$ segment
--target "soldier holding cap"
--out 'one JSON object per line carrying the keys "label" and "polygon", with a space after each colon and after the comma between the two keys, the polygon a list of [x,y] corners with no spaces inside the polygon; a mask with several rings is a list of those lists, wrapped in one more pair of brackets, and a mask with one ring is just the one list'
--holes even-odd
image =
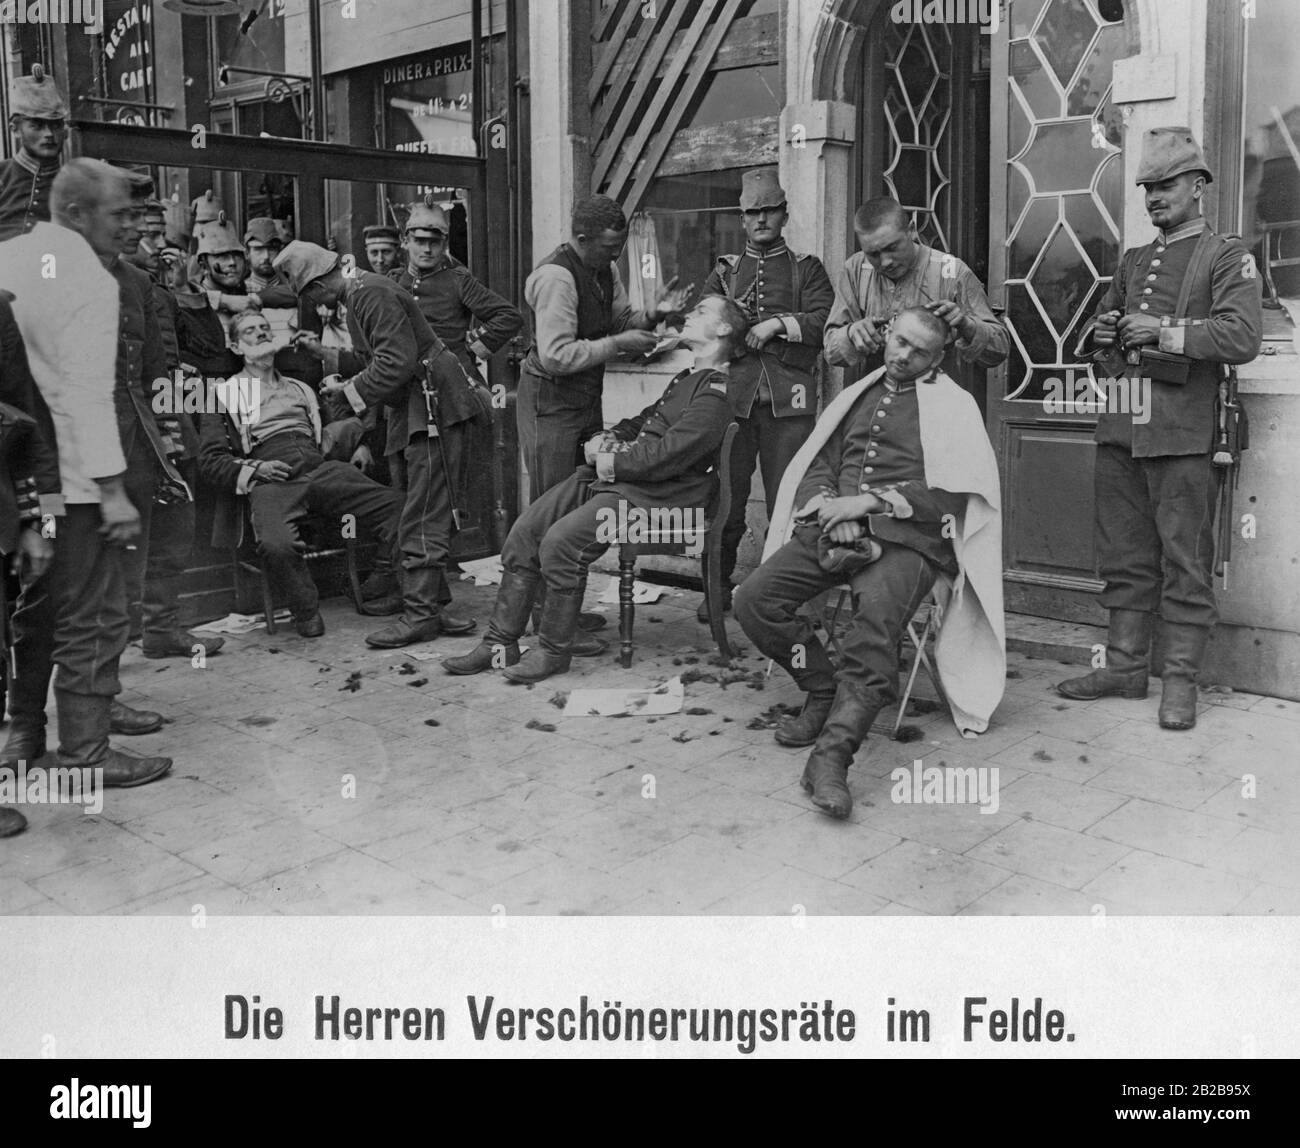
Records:
{"label": "soldier holding cap", "polygon": [[1159,233],[1151,243],[1127,250],[1098,309],[1095,327],[1088,333],[1107,376],[1128,376],[1150,390],[1148,422],[1136,423],[1129,411],[1107,411],[1098,417],[1095,471],[1096,543],[1109,624],[1105,667],[1057,686],[1063,696],[1084,701],[1109,696],[1141,698],[1147,695],[1149,654],[1154,618],[1159,615],[1164,659],[1159,723],[1164,729],[1191,729],[1196,722],[1196,679],[1217,613],[1212,583],[1216,486],[1212,461],[1218,387],[1223,365],[1248,362],[1259,353],[1262,335],[1261,286],[1251,254],[1237,237],[1214,234],[1201,215],[1202,197],[1213,177],[1201,150],[1187,127],[1163,127],[1145,132],[1137,181],[1144,189],[1147,210]]}
{"label": "soldier holding cap", "polygon": [[371,270],[377,274],[388,275],[397,267],[400,235],[396,227],[381,224],[363,227],[363,241],[365,254]]}
{"label": "soldier holding cap", "polygon": [[53,180],[59,170],[65,134],[66,109],[54,83],[40,65],[33,65],[31,76],[18,76],[11,82],[9,129],[18,135],[20,146],[14,158],[0,163],[0,241],[30,232],[36,223],[50,220],[49,196]]}
{"label": "soldier holding cap", "polygon": [[[731,458],[732,492],[731,511],[723,532],[721,571],[728,606],[738,545],[745,532],[745,516],[755,464],[760,467],[769,517],[784,470],[813,427],[817,411],[816,363],[821,349],[824,327],[834,299],[834,289],[822,264],[815,256],[792,252],[782,237],[789,216],[785,196],[773,167],[748,171],[743,175],[740,208],[747,239],[744,254],[722,256],[703,287],[706,294],[723,294],[739,302],[752,318],[747,341],[751,352],[732,367],[728,387],[740,429],[735,439]],[[709,618],[703,602],[696,615],[703,622]]]}

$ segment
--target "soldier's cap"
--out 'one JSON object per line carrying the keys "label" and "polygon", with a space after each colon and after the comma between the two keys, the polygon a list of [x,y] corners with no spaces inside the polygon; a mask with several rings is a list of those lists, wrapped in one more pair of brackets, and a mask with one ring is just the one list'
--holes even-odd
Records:
{"label": "soldier's cap", "polygon": [[244,244],[255,241],[264,245],[268,245],[273,243],[280,244],[282,241],[274,220],[269,217],[258,217],[248,221],[245,229],[244,238]]}
{"label": "soldier's cap", "polygon": [[243,245],[238,232],[234,225],[228,221],[224,212],[220,212],[215,220],[204,224],[198,230],[198,242],[196,255],[217,255],[232,252],[243,253]]}
{"label": "soldier's cap", "polygon": [[155,198],[148,198],[144,204],[144,212],[147,217],[165,218],[166,213],[164,204],[159,200]]}
{"label": "soldier's cap", "polygon": [[201,196],[196,198],[192,204],[195,225],[204,224],[214,221],[223,210],[223,206],[210,189]]}
{"label": "soldier's cap", "polygon": [[395,245],[399,242],[400,236],[397,228],[389,225],[368,225],[363,228],[363,242],[368,245],[373,242],[388,242]]}
{"label": "soldier's cap", "polygon": [[754,210],[766,207],[771,208],[780,207],[787,202],[786,194],[778,182],[778,171],[774,166],[746,171],[743,176],[740,203],[741,210]]}
{"label": "soldier's cap", "polygon": [[1149,128],[1143,135],[1140,163],[1135,183],[1139,185],[1160,182],[1190,171],[1204,172],[1207,183],[1213,182],[1213,175],[1201,149],[1187,126]]}
{"label": "soldier's cap", "polygon": [[316,244],[300,240],[293,240],[286,245],[273,261],[273,268],[281,273],[296,294],[301,294],[308,284],[328,274],[339,264],[340,255]]}
{"label": "soldier's cap", "polygon": [[441,207],[431,203],[427,200],[414,204],[406,221],[405,232],[408,236],[418,231],[428,235],[435,233],[445,237],[449,230],[449,224],[445,213]]}
{"label": "soldier's cap", "polygon": [[55,84],[41,65],[35,64],[29,76],[15,76],[10,85],[9,108],[10,114],[36,119],[59,120],[67,119],[67,111]]}

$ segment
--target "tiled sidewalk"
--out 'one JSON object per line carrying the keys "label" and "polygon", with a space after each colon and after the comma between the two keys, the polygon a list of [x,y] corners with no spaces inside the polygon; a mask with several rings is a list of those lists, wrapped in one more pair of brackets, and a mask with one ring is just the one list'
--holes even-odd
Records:
{"label": "tiled sidewalk", "polygon": [[[635,666],[624,672],[611,656],[575,662],[575,672],[528,689],[494,675],[457,679],[403,651],[368,651],[360,636],[381,623],[330,603],[326,638],[307,642],[288,630],[231,639],[205,669],[126,656],[123,700],[173,717],[160,734],[121,741],[129,748],[175,756],[171,778],[137,790],[108,791],[102,816],[87,816],[74,806],[28,806],[29,831],[0,844],[0,912],[15,914],[185,913],[400,914],[696,914],[875,914],[1298,913],[1300,903],[1300,704],[1248,695],[1208,693],[1196,731],[1172,734],[1156,727],[1157,681],[1149,701],[1065,702],[1049,686],[1079,670],[1012,654],[1006,698],[987,735],[962,741],[945,713],[909,718],[924,738],[905,744],[874,734],[849,775],[856,804],[851,822],[837,823],[815,812],[796,782],[807,752],[779,748],[769,730],[746,728],[758,711],[798,697],[779,670],[757,690],[746,681],[688,683],[685,713],[663,718],[563,718],[550,700],[575,686],[647,685],[684,671],[716,675],[706,629],[694,621],[695,594],[670,589],[658,604],[639,608]],[[926,765],[997,767],[999,809],[983,814],[975,804],[894,804],[890,771],[919,759]],[[463,588],[456,593],[485,622],[493,592]],[[760,676],[765,664],[729,622],[745,649],[736,668]],[[419,650],[462,653],[474,639],[442,639]]]}

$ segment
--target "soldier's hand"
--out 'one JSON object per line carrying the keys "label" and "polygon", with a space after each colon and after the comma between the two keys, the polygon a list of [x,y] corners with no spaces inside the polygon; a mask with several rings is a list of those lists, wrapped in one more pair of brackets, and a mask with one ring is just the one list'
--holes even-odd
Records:
{"label": "soldier's hand", "polygon": [[110,543],[125,546],[137,539],[141,533],[141,521],[139,513],[119,483],[116,487],[111,487],[101,490],[101,515],[103,522],[100,531]]}
{"label": "soldier's hand", "polygon": [[868,493],[857,496],[843,497],[827,500],[820,509],[818,519],[823,531],[831,533],[835,527],[851,523],[861,526],[860,519],[878,510],[880,501],[875,495]]}
{"label": "soldier's hand", "polygon": [[864,536],[866,532],[862,523],[857,521],[845,521],[839,523],[826,532],[829,538],[834,542],[840,544],[849,544]]}
{"label": "soldier's hand", "polygon": [[292,472],[289,464],[279,460],[265,460],[258,463],[256,467],[256,476],[260,482],[282,482],[288,480]]}
{"label": "soldier's hand", "polygon": [[1094,342],[1098,347],[1105,348],[1113,346],[1117,339],[1117,323],[1121,316],[1121,312],[1117,310],[1112,310],[1098,316],[1094,329],[1093,336]]}
{"label": "soldier's hand", "polygon": [[340,375],[336,373],[327,376],[323,378],[320,385],[321,393],[326,396],[341,392],[345,386],[345,382]]}
{"label": "soldier's hand", "polygon": [[680,313],[685,309],[686,303],[694,289],[695,284],[691,283],[684,287],[677,287],[678,277],[674,277],[659,294],[656,303],[656,309],[657,317]]}
{"label": "soldier's hand", "polygon": [[615,344],[621,352],[634,356],[649,353],[657,344],[659,339],[653,332],[639,329],[631,329],[617,333],[614,337]]}
{"label": "soldier's hand", "polygon": [[374,466],[374,457],[369,447],[363,443],[357,447],[350,459],[350,463],[364,473],[369,471]]}
{"label": "soldier's hand", "polygon": [[828,500],[825,494],[819,493],[810,498],[803,508],[796,512],[794,516],[795,521],[806,521],[815,518]]}
{"label": "soldier's hand", "polygon": [[295,348],[318,360],[324,360],[324,351],[318,334],[308,330],[301,330],[293,338],[293,344]]}
{"label": "soldier's hand", "polygon": [[879,351],[883,345],[881,334],[884,321],[868,317],[854,322],[847,329],[848,337],[851,344],[860,354],[869,355]]}
{"label": "soldier's hand", "polygon": [[968,313],[956,301],[940,300],[927,304],[927,309],[947,323],[958,336],[968,337],[973,321]]}
{"label": "soldier's hand", "polygon": [[1159,343],[1160,321],[1154,316],[1139,313],[1123,315],[1118,321],[1117,327],[1121,344],[1124,349]]}
{"label": "soldier's hand", "polygon": [[27,527],[19,534],[18,549],[13,558],[12,565],[13,574],[25,583],[34,582],[44,575],[54,555],[54,543],[42,534],[39,528]]}
{"label": "soldier's hand", "polygon": [[761,349],[774,337],[784,330],[784,326],[779,319],[769,318],[751,327],[746,336],[746,342],[749,347],[755,349]]}

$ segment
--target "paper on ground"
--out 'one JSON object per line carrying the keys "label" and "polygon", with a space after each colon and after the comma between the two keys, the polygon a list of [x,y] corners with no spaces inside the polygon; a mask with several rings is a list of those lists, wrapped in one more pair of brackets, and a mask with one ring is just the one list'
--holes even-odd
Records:
{"label": "paper on ground", "polygon": [[[235,635],[248,633],[257,629],[265,628],[266,623],[264,614],[248,615],[232,613],[227,616],[199,626],[190,627],[189,633],[229,634]],[[292,616],[288,608],[277,612],[274,616],[277,623],[290,621]]]}
{"label": "paper on ground", "polygon": [[625,689],[580,689],[571,691],[562,716],[611,716],[622,715],[650,716],[677,713],[682,710],[684,699],[682,680],[679,675],[655,688]]}
{"label": "paper on ground", "polygon": [[[633,599],[634,604],[649,604],[657,601],[663,596],[664,588],[656,584],[646,583],[638,580],[634,582]],[[617,578],[611,577],[604,591],[599,598],[598,603],[619,605],[619,582]]]}
{"label": "paper on ground", "polygon": [[[457,651],[450,651],[445,649],[408,647],[403,652],[403,659],[408,658],[423,662],[438,660],[448,657],[460,657],[473,651],[477,644],[471,644],[463,650]],[[530,647],[526,644],[519,643],[520,654],[526,653]],[[389,654],[392,650],[386,650],[382,653]]]}
{"label": "paper on ground", "polygon": [[500,554],[472,561],[463,561],[459,562],[462,572],[462,580],[472,580],[477,586],[500,585],[502,581],[503,569]]}

